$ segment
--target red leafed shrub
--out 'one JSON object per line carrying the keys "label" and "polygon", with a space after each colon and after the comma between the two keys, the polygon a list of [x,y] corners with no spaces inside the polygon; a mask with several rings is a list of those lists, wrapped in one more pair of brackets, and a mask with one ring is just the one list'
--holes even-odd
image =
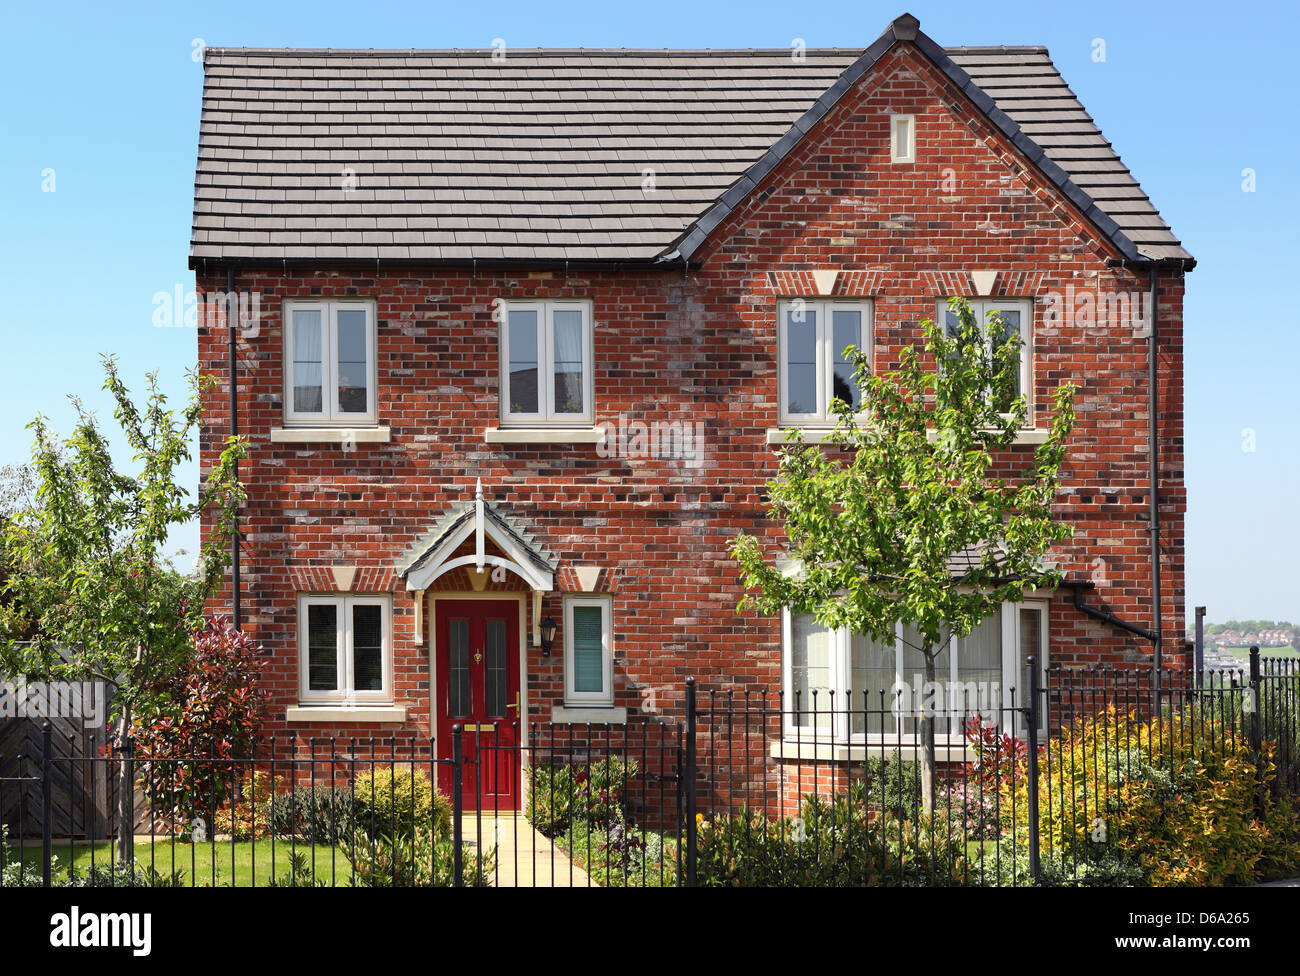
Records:
{"label": "red leafed shrub", "polygon": [[131,732],[140,779],[151,804],[155,819],[176,829],[188,829],[199,818],[210,832],[215,812],[231,797],[249,767],[247,761],[261,732],[267,706],[259,682],[265,664],[262,648],[223,619],[211,619],[191,632],[192,653],[181,669],[154,688],[159,706],[132,723]]}
{"label": "red leafed shrub", "polygon": [[987,722],[978,714],[967,719],[964,724],[964,733],[976,756],[976,760],[968,765],[967,776],[978,783],[990,795],[996,794],[1000,786],[1011,783],[1013,772],[1019,770],[1019,776],[1023,776],[1023,766],[1027,759],[1027,744],[1009,734],[1001,732],[996,726]]}

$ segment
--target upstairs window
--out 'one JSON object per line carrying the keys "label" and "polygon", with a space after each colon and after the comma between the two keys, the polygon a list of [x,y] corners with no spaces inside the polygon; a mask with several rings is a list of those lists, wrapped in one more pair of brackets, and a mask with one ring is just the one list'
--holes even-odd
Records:
{"label": "upstairs window", "polygon": [[584,301],[520,301],[505,303],[501,334],[501,409],[503,423],[520,425],[541,424],[588,424],[592,423],[593,373],[592,305]]}
{"label": "upstairs window", "polygon": [[868,302],[793,300],[780,303],[778,335],[779,385],[779,418],[782,425],[827,425],[832,421],[828,408],[832,399],[840,399],[856,408],[860,406],[860,392],[853,380],[853,365],[844,354],[849,346],[870,352],[872,305]]}
{"label": "upstairs window", "polygon": [[296,301],[285,304],[285,413],[287,422],[312,423],[374,423],[376,419],[376,329],[373,303],[363,301]]}
{"label": "upstairs window", "polygon": [[[1032,303],[1027,300],[1001,299],[967,300],[971,310],[986,335],[990,353],[1013,335],[1019,335],[1021,341],[1014,386],[1010,394],[1011,400],[1024,394],[1029,398],[1030,418],[1033,410],[1030,359],[1032,324]],[[960,319],[948,306],[946,300],[939,302],[937,321],[943,322],[948,336],[960,335]],[[997,311],[1002,324],[998,330],[990,329],[989,314]],[[1010,402],[998,404],[1000,410],[1009,410]]]}

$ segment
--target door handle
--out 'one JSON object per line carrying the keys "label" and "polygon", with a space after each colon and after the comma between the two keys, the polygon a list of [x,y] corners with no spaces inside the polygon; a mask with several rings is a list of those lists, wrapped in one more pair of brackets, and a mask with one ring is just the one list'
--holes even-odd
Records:
{"label": "door handle", "polygon": [[507,704],[506,709],[514,709],[516,710],[520,708],[519,693],[517,692],[515,696],[515,703]]}

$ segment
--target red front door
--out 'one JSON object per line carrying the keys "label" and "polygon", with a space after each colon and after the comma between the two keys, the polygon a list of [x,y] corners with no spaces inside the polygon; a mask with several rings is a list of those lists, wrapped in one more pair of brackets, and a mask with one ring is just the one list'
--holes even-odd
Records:
{"label": "red front door", "polygon": [[[519,801],[520,759],[519,749],[520,687],[519,652],[519,604],[515,601],[480,600],[440,601],[436,602],[436,675],[437,749],[439,758],[451,758],[453,750],[453,724],[462,726],[462,754],[465,762],[462,784],[463,805],[466,810],[518,810]],[[453,786],[453,771],[445,764],[440,765],[440,788],[450,797]]]}

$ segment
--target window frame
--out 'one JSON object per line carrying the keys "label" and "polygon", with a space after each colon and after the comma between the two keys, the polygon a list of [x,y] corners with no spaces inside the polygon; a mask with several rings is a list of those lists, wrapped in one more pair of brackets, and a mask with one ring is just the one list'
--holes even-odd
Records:
{"label": "window frame", "polygon": [[[916,128],[915,115],[909,114],[891,114],[889,118],[890,148],[890,157],[892,163],[916,163]],[[907,136],[905,146],[899,146],[899,123],[907,123]]]}
{"label": "window frame", "polygon": [[[499,414],[502,427],[556,427],[591,426],[594,416],[594,375],[595,371],[593,302],[589,299],[522,299],[503,301],[499,333]],[[576,311],[582,313],[583,395],[583,410],[580,414],[556,413],[550,405],[554,403],[554,321],[555,311]],[[538,411],[533,413],[515,412],[510,411],[510,380],[509,319],[512,311],[536,311],[539,331],[538,342]]]}
{"label": "window frame", "polygon": [[[564,648],[564,703],[568,706],[597,707],[612,707],[614,703],[613,674],[613,656],[612,599],[610,595],[573,594],[564,596],[562,611]],[[577,607],[587,607],[592,606],[602,608],[602,688],[601,692],[577,691],[575,687],[573,610]]]}
{"label": "window frame", "polygon": [[[298,599],[298,685],[299,705],[393,704],[393,651],[390,594],[299,594]],[[382,686],[379,691],[355,691],[352,609],[357,606],[378,606],[381,610],[381,664]],[[310,689],[308,607],[330,605],[336,607],[336,664],[338,679],[336,689],[330,691]]]}
{"label": "window frame", "polygon": [[[845,627],[830,630],[833,676],[836,702],[828,730],[794,724],[795,706],[792,647],[793,615],[788,608],[782,611],[782,688],[784,696],[782,735],[784,741],[859,746],[907,744],[915,739],[915,732],[903,730],[901,718],[896,720],[895,730],[853,732],[849,728],[851,713],[859,704],[844,705],[844,697],[851,685],[853,634]],[[999,725],[1005,726],[1006,710],[1013,707],[1012,686],[1015,690],[1014,706],[1024,707],[1023,677],[1020,673],[1019,609],[1031,609],[1041,614],[1039,647],[1035,649],[1040,686],[1044,686],[1050,653],[1050,599],[1028,598],[1017,602],[1008,601],[1001,604],[1001,670],[998,693],[1000,698]],[[947,673],[938,676],[947,688],[958,680],[961,638],[954,638],[948,653]],[[896,623],[894,630],[895,683],[902,679],[904,657],[903,626]],[[936,729],[935,739],[938,746],[956,746],[965,744],[965,736],[959,731]],[[1040,732],[1046,732],[1046,710],[1040,702]],[[869,724],[880,716],[874,705],[866,710]],[[1024,722],[1016,720],[1014,734],[1024,735]],[[810,702],[800,704],[800,710],[814,716]],[[817,710],[827,707],[818,702]]]}
{"label": "window frame", "polygon": [[[1026,396],[1027,408],[1026,424],[1032,426],[1035,410],[1033,383],[1033,321],[1035,301],[1031,298],[971,298],[964,296],[951,296],[965,298],[982,329],[987,325],[987,316],[990,311],[1014,310],[1020,312],[1021,351],[1019,369],[1020,395]],[[942,323],[946,335],[947,324],[948,297],[937,302],[937,321]],[[991,356],[993,349],[993,335],[986,335],[986,349]]]}
{"label": "window frame", "polygon": [[[833,348],[833,313],[836,309],[860,311],[861,315],[859,348],[866,352],[874,370],[874,358],[872,344],[874,332],[874,302],[869,299],[813,299],[794,297],[778,301],[777,326],[777,367],[778,427],[809,427],[830,428],[834,422],[829,413],[830,393],[833,386],[835,356],[841,351]],[[786,331],[787,313],[799,301],[807,308],[817,310],[816,367],[818,402],[822,404],[820,411],[812,413],[792,414],[787,411],[788,355]]]}
{"label": "window frame", "polygon": [[[285,300],[282,308],[283,334],[284,418],[286,426],[374,426],[377,422],[377,331],[376,302],[368,299],[315,299],[297,298]],[[340,410],[338,384],[338,312],[364,310],[367,329],[367,411],[363,413],[345,413]],[[295,315],[296,310],[320,310],[322,325],[322,410],[314,412],[294,410],[294,359]]]}

